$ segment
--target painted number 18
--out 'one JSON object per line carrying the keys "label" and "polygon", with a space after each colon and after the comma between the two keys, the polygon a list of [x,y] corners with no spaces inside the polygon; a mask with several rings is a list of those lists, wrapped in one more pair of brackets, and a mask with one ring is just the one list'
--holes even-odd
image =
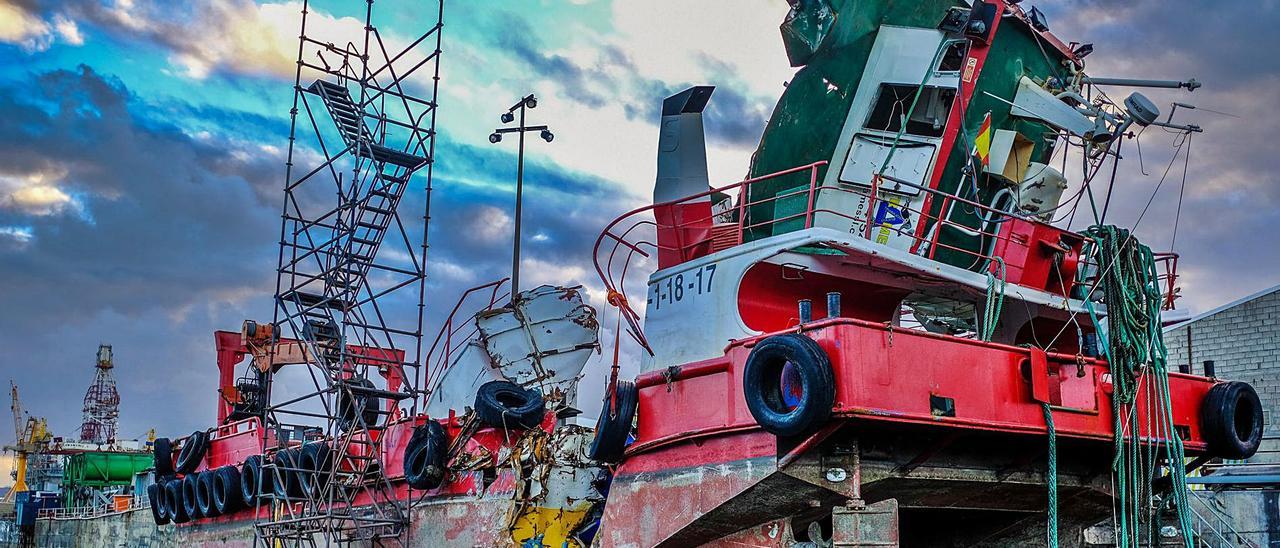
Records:
{"label": "painted number 18", "polygon": [[668,278],[665,283],[655,284],[649,303],[655,305],[655,309],[660,309],[664,301],[668,304],[673,304],[681,301],[687,296],[699,295],[711,292],[716,265],[711,264],[689,272],[680,273]]}

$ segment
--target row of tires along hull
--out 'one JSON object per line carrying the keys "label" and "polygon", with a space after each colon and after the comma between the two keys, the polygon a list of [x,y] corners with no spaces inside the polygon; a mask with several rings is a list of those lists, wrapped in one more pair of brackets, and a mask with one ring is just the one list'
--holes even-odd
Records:
{"label": "row of tires along hull", "polygon": [[[175,459],[173,443],[165,438],[157,439],[155,445],[155,468],[157,481],[147,489],[156,524],[180,523],[230,514],[253,506],[265,497],[281,500],[303,500],[319,496],[336,475],[334,452],[327,441],[312,441],[268,455],[251,455],[239,467],[230,465],[211,470],[197,471],[209,449],[211,441],[207,432],[197,431],[184,440]],[[540,427],[547,413],[542,393],[505,381],[493,381],[482,386],[477,394],[474,410],[479,421],[485,425],[506,430],[526,430]],[[428,420],[414,429],[403,455],[405,482],[414,489],[428,490],[440,487],[446,478],[450,439],[444,426],[436,420]],[[602,413],[589,454],[600,462],[616,462],[621,459],[637,404],[634,383],[620,382],[613,412]]]}
{"label": "row of tires along hull", "polygon": [[[171,479],[153,486],[153,509],[158,523],[221,515],[251,504],[263,495],[262,486],[271,485],[270,494],[279,499],[300,499],[320,491],[333,473],[333,454],[326,442],[313,442],[274,453],[271,467],[263,467],[262,456],[250,456],[239,469],[231,466],[195,473],[209,445],[208,435],[197,431],[184,442],[175,462],[169,441],[161,439],[156,442],[156,477],[186,474],[183,479]],[[813,339],[796,333],[768,337],[754,347],[744,366],[744,393],[750,412],[762,428],[778,436],[792,437],[815,429],[831,419],[835,382],[829,357]],[[1201,427],[1211,455],[1226,458],[1247,458],[1257,451],[1263,426],[1260,400],[1251,386],[1238,382],[1216,383],[1201,406]],[[547,412],[541,393],[506,381],[493,381],[479,388],[474,409],[478,419],[485,425],[508,430],[538,428]],[[597,462],[614,463],[622,460],[638,404],[638,392],[634,382],[618,381],[613,392],[607,396],[588,455]],[[429,420],[415,429],[404,451],[404,480],[415,489],[434,489],[445,481],[449,436],[440,422]]]}

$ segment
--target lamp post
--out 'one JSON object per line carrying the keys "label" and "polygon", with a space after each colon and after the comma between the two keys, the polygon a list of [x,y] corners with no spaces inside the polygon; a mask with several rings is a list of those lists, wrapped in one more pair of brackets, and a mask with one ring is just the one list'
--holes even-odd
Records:
{"label": "lamp post", "polygon": [[495,144],[501,142],[503,134],[516,133],[518,137],[518,161],[514,224],[514,235],[511,284],[511,294],[513,301],[519,290],[519,271],[522,213],[523,168],[525,141],[525,133],[535,131],[540,132],[540,137],[549,144],[554,138],[547,125],[525,126],[526,109],[536,108],[537,101],[533,94],[529,94],[512,106],[506,112],[501,115],[501,120],[505,125],[515,121],[517,109],[519,120],[517,127],[497,128],[489,137],[489,141]]}

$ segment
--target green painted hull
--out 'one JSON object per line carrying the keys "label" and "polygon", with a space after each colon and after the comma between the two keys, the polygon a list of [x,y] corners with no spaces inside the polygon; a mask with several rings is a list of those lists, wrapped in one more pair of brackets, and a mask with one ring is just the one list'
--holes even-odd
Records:
{"label": "green painted hull", "polygon": [[[756,177],[811,163],[831,160],[836,152],[845,121],[857,93],[881,25],[935,28],[949,8],[962,4],[952,0],[912,0],[906,1],[830,0],[835,19],[826,36],[788,85],[776,106],[752,160],[750,175]],[[1038,45],[1036,36],[1021,22],[1006,18],[998,29],[973,96],[964,115],[964,129],[946,162],[938,190],[972,198],[972,189],[960,187],[962,171],[971,151],[971,140],[989,111],[992,116],[992,129],[1016,130],[1035,143],[1032,161],[1043,162],[1052,154],[1051,144],[1041,137],[1052,132],[1046,125],[1010,117],[1010,105],[987,94],[1011,101],[1023,74],[1041,83],[1061,69],[1062,57],[1052,47]],[[768,221],[802,213],[808,205],[803,196],[781,198],[748,208],[748,224],[760,227],[747,232],[747,241],[803,228],[800,221],[772,223]],[[753,204],[809,185],[808,172],[759,182],[751,187],[749,199]],[[971,250],[980,249],[985,243],[950,230],[943,234],[943,244]],[[936,259],[959,266],[980,268],[969,254],[940,252]],[[976,213],[956,208],[951,220],[974,228],[980,223]],[[1001,185],[985,181],[980,177],[980,198],[985,204]],[[940,200],[934,200],[929,215],[936,217],[942,213]],[[827,174],[819,172],[819,181]]]}

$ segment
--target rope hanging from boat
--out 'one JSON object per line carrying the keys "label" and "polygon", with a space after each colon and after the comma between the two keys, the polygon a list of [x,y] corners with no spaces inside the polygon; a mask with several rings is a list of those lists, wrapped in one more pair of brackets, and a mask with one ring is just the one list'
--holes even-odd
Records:
{"label": "rope hanging from boat", "polygon": [[1048,403],[1042,403],[1042,409],[1046,424],[1048,439],[1048,458],[1046,474],[1046,482],[1048,486],[1047,531],[1047,548],[1058,548],[1058,507],[1057,466],[1056,431],[1053,419],[1051,407]]}
{"label": "rope hanging from boat", "polygon": [[1005,263],[1001,257],[995,256],[994,261],[998,268],[987,270],[987,289],[985,305],[983,312],[983,319],[979,334],[982,341],[991,341],[994,335],[996,327],[1002,312],[1003,303],[1007,282],[1007,276]]}
{"label": "rope hanging from boat", "polygon": [[[1161,470],[1160,453],[1163,448],[1164,467],[1171,481],[1172,501],[1184,543],[1188,548],[1192,547],[1191,516],[1188,506],[1182,441],[1174,428],[1169,390],[1166,354],[1160,323],[1161,295],[1153,252],[1126,230],[1112,226],[1094,226],[1087,230],[1085,254],[1097,268],[1097,290],[1101,290],[1106,305],[1105,326],[1094,309],[1092,299],[1086,299],[1086,305],[1098,332],[1099,346],[1108,362],[1112,379],[1115,446],[1112,465],[1118,506],[1115,519],[1116,547],[1123,548],[1158,542],[1160,525],[1152,480]],[[1138,396],[1144,399],[1146,416],[1138,416]]]}

